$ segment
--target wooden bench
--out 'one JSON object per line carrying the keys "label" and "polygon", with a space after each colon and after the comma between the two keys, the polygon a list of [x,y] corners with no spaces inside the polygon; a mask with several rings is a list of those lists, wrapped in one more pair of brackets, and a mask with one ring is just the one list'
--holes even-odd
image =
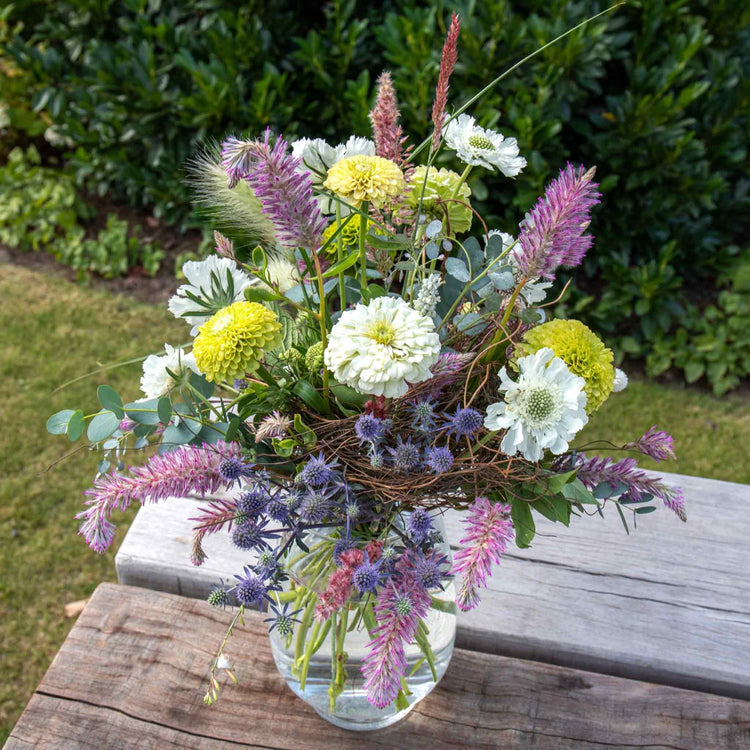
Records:
{"label": "wooden bench", "polygon": [[[477,610],[459,616],[458,647],[468,650],[530,660],[750,700],[750,486],[684,476],[664,474],[666,481],[684,487],[689,520],[686,525],[666,508],[641,519],[637,530],[627,536],[614,509],[603,518],[575,519],[569,529],[537,519],[538,536],[529,550],[510,549]],[[205,544],[209,557],[201,569],[190,565],[191,518],[201,501],[183,498],[141,508],[116,557],[119,582],[203,599],[220,577],[230,580],[248,561],[247,555],[234,548],[224,533],[209,538]],[[457,515],[447,514],[448,539],[455,547],[462,534]]]}
{"label": "wooden bench", "polygon": [[232,639],[230,649],[240,684],[226,686],[217,705],[208,709],[202,702],[209,667],[216,645],[226,632],[227,614],[200,601],[133,587],[101,584],[87,605],[11,734],[5,750],[90,748],[96,750],[188,748],[192,749],[255,748],[344,750],[350,748],[452,749],[458,747],[485,748],[533,747],[542,750],[625,747],[714,748],[747,748],[750,744],[750,702],[457,648],[449,670],[435,691],[416,707],[408,719],[392,727],[368,735],[352,734],[326,723],[288,689],[274,666],[264,623],[259,614],[249,614]]}

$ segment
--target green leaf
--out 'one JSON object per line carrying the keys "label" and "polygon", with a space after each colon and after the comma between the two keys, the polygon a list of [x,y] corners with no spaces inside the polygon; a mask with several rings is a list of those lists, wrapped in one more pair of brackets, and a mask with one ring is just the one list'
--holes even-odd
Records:
{"label": "green leaf", "polygon": [[110,437],[118,428],[121,420],[111,411],[103,411],[93,417],[88,427],[87,434],[88,440],[93,443],[98,443]]}
{"label": "green leaf", "polygon": [[272,444],[275,454],[286,459],[291,456],[294,450],[296,443],[292,438],[281,439],[277,438],[272,438]]}
{"label": "green leaf", "polygon": [[369,284],[367,287],[367,292],[370,300],[380,297],[387,296],[387,292],[382,286],[375,284]]}
{"label": "green leaf", "polygon": [[331,392],[333,395],[340,403],[354,406],[362,408],[367,400],[367,396],[356,391],[352,388],[348,386],[340,384],[331,385]]}
{"label": "green leaf", "polygon": [[157,412],[160,422],[167,427],[171,419],[172,415],[172,405],[171,400],[167,397],[161,397],[157,403]]}
{"label": "green leaf", "polygon": [[438,677],[437,676],[434,653],[433,652],[429,640],[427,627],[423,620],[419,620],[415,639],[427,662],[431,671],[433,681],[437,681]]}
{"label": "green leaf", "polygon": [[282,295],[267,288],[262,288],[258,286],[252,286],[245,289],[244,294],[246,300],[252,302],[259,302],[285,300]]}
{"label": "green leaf", "polygon": [[156,408],[158,399],[150,399],[145,401],[125,404],[124,409],[128,417],[139,424],[144,425],[155,425],[159,424],[159,417]]}
{"label": "green leaf", "polygon": [[636,514],[648,514],[656,511],[658,507],[654,506],[646,506],[633,509]]}
{"label": "green leaf", "polygon": [[314,387],[307,380],[300,380],[293,386],[292,391],[315,411],[318,413],[328,413],[325,402],[322,397]]}
{"label": "green leaf", "polygon": [[112,412],[120,419],[124,418],[123,401],[114,389],[107,385],[100,385],[97,390],[97,396],[100,403],[103,408]]}
{"label": "green leaf", "polygon": [[46,428],[48,432],[53,435],[62,435],[66,434],[68,424],[75,411],[71,409],[65,409],[54,414],[46,421]]}
{"label": "green leaf", "polygon": [[535,535],[535,525],[529,503],[518,499],[514,499],[511,508],[511,516],[515,530],[516,545],[520,548],[528,548]]}
{"label": "green leaf", "polygon": [[84,415],[81,410],[76,410],[71,417],[67,425],[67,434],[70,441],[74,442],[82,436],[85,430],[85,424]]}
{"label": "green leaf", "polygon": [[342,273],[354,265],[355,265],[359,257],[358,253],[354,253],[332,265],[322,274],[322,278],[327,279]]}
{"label": "green leaf", "polygon": [[256,246],[252,252],[252,261],[254,266],[264,272],[267,266],[267,257],[265,252],[261,246]]}
{"label": "green leaf", "polygon": [[225,439],[228,442],[232,442],[235,438],[237,434],[242,421],[239,417],[234,417],[230,420],[228,428],[226,432]]}
{"label": "green leaf", "polygon": [[575,480],[563,486],[561,493],[564,497],[573,502],[581,505],[592,504],[599,506],[601,505],[591,492],[585,486],[577,477]]}
{"label": "green leaf", "polygon": [[574,469],[565,473],[546,476],[541,478],[540,484],[546,485],[548,492],[553,495],[556,495],[560,493],[565,485],[572,481],[576,474],[576,470]]}

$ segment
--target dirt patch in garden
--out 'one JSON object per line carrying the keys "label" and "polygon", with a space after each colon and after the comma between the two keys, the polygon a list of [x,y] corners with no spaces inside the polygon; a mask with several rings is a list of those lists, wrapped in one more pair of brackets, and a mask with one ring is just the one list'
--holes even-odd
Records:
{"label": "dirt patch in garden", "polygon": [[166,253],[157,275],[150,277],[141,266],[132,267],[126,275],[112,279],[106,279],[94,273],[82,274],[59,262],[45,251],[24,251],[0,245],[0,264],[8,263],[37,270],[94,288],[128,296],[144,302],[162,304],[173,294],[178,283],[175,274],[175,264],[180,254],[187,252],[196,253],[203,237],[199,230],[179,231],[156,218],[146,211],[118,203],[106,197],[87,195],[85,199],[87,204],[96,210],[96,215],[86,226],[87,237],[95,237],[101,229],[105,227],[108,215],[112,214],[128,222],[130,232],[136,234],[143,243],[154,243]]}

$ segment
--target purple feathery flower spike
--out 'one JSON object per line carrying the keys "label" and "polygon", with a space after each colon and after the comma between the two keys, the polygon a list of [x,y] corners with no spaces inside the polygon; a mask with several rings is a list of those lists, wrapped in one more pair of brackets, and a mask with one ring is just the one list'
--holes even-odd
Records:
{"label": "purple feathery flower spike", "polygon": [[400,116],[395,93],[390,73],[386,71],[382,73],[377,82],[378,90],[375,106],[369,115],[373,130],[376,152],[378,156],[391,160],[400,166],[405,165],[403,144],[405,140],[399,121]]}
{"label": "purple feathery flower spike", "polygon": [[143,503],[147,501],[156,502],[172,496],[184,496],[194,492],[203,496],[210,494],[227,485],[227,480],[220,474],[219,467],[225,459],[240,459],[241,451],[238,444],[220,441],[213,445],[185,446],[163,455],[153,457],[142,467],[131,467],[131,476],[113,473],[103,475],[96,480],[93,487],[85,492],[89,499],[84,503],[89,507],[75,516],[83,521],[79,531],[91,548],[100,553],[106,551],[113,541],[116,527],[108,520],[115,509],[123,511],[135,500]]}
{"label": "purple feathery flower spike", "polygon": [[320,246],[322,233],[326,223],[321,214],[313,192],[312,178],[307,170],[298,171],[303,161],[288,151],[288,143],[280,135],[271,149],[270,142],[270,131],[266,130],[265,139],[251,142],[252,159],[243,177],[261,203],[263,211],[273,223],[277,236],[282,244],[292,247],[303,247],[314,250]]}
{"label": "purple feathery flower spike", "polygon": [[648,476],[643,470],[638,469],[636,458],[626,458],[616,462],[612,458],[602,457],[587,457],[583,453],[578,457],[577,476],[589,490],[604,482],[615,486],[622,484],[628,488],[624,493],[630,500],[637,501],[642,499],[644,494],[651,495],[662,500],[664,505],[676,513],[681,520],[687,520],[684,498],[681,488],[668,486],[660,478]]}
{"label": "purple feathery flower spike", "polygon": [[581,167],[575,168],[570,163],[547,188],[545,194],[525,217],[521,223],[517,249],[515,253],[522,274],[528,279],[542,277],[552,279],[558,266],[577,266],[593,243],[593,235],[583,234],[589,225],[591,207],[599,202],[598,184],[593,182],[595,167],[586,171]]}
{"label": "purple feathery flower spike", "polygon": [[486,585],[486,579],[490,572],[493,564],[499,564],[507,544],[513,537],[513,525],[510,519],[510,506],[491,503],[487,497],[477,497],[469,509],[468,514],[463,522],[467,530],[466,536],[460,540],[461,548],[455,555],[452,574],[462,576],[463,580],[456,598],[458,607],[463,611],[468,611],[477,606],[480,600],[478,590]]}
{"label": "purple feathery flower spike", "polygon": [[423,589],[413,586],[406,586],[391,580],[379,593],[374,609],[378,627],[371,633],[372,639],[368,645],[370,652],[363,661],[361,669],[365,681],[364,686],[369,702],[379,708],[384,708],[394,701],[401,686],[401,678],[405,675],[407,667],[405,647],[414,640],[420,619],[426,615],[431,602],[429,594]]}
{"label": "purple feathery flower spike", "polygon": [[625,449],[637,450],[641,453],[650,457],[657,461],[672,459],[676,458],[673,439],[668,433],[658,430],[655,424],[641,437],[636,441],[623,445]]}

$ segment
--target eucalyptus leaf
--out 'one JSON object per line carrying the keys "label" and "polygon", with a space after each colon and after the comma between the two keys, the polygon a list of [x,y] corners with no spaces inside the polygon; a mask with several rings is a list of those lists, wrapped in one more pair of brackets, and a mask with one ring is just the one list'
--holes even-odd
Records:
{"label": "eucalyptus leaf", "polygon": [[83,412],[80,410],[76,410],[71,417],[67,425],[67,434],[70,441],[74,442],[82,436],[85,430],[85,424]]}
{"label": "eucalyptus leaf", "polygon": [[466,283],[470,281],[469,269],[464,261],[458,258],[448,258],[445,263],[446,271],[449,275],[461,282]]}
{"label": "eucalyptus leaf", "polygon": [[108,438],[119,428],[120,420],[112,411],[103,411],[92,418],[88,426],[87,435],[88,440],[93,443],[97,443]]}
{"label": "eucalyptus leaf", "polygon": [[442,222],[439,220],[435,219],[428,224],[425,229],[425,235],[428,239],[432,239],[442,231],[443,227]]}
{"label": "eucalyptus leaf", "polygon": [[157,403],[157,412],[160,422],[165,425],[168,425],[172,416],[172,405],[171,400],[167,397],[161,397]]}
{"label": "eucalyptus leaf", "polygon": [[515,280],[513,272],[509,270],[500,270],[498,271],[491,271],[488,275],[492,283],[498,291],[505,291],[511,289],[515,286]]}
{"label": "eucalyptus leaf", "polygon": [[49,433],[55,435],[62,435],[66,434],[68,424],[75,411],[71,409],[64,409],[50,416],[46,423],[46,428]]}
{"label": "eucalyptus leaf", "polygon": [[123,403],[121,398],[113,388],[107,385],[100,385],[97,390],[97,396],[100,403],[103,408],[113,412],[120,420],[124,417]]}

